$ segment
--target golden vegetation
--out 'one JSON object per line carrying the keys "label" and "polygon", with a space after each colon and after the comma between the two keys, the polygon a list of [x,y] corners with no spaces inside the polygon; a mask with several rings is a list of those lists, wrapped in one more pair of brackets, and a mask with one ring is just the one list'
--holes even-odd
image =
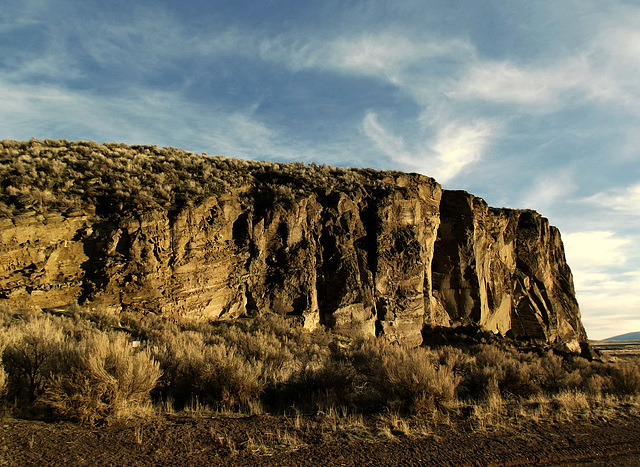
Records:
{"label": "golden vegetation", "polygon": [[187,204],[193,204],[209,196],[239,190],[250,202],[260,204],[255,208],[291,203],[296,197],[307,196],[312,192],[327,193],[333,189],[348,191],[367,185],[379,188],[384,186],[381,178],[393,172],[380,172],[369,169],[345,169],[317,164],[260,162],[190,153],[179,149],[137,145],[130,146],[118,143],[72,142],[65,140],[32,140],[23,142],[8,140],[0,141],[0,217],[10,217],[28,212],[42,213],[55,212],[71,214],[81,212],[109,213],[123,209],[174,209]]}
{"label": "golden vegetation", "polygon": [[88,421],[105,420],[139,413],[148,414],[152,403],[155,411],[200,411],[209,410],[243,413],[319,414],[342,411],[344,420],[362,414],[396,414],[403,417],[414,416],[468,418],[481,427],[509,416],[568,416],[591,413],[607,401],[636,401],[640,392],[640,364],[634,359],[614,363],[593,361],[570,355],[561,356],[548,351],[520,351],[510,343],[408,349],[373,339],[348,339],[323,331],[310,333],[278,316],[249,319],[230,324],[184,321],[176,324],[153,315],[115,315],[77,308],[56,314],[2,312],[0,380],[4,406],[16,413]]}

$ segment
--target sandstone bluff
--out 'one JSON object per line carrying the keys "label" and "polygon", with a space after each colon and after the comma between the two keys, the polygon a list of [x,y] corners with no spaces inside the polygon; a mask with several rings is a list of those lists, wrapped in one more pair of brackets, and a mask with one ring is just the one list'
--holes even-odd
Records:
{"label": "sandstone bluff", "polygon": [[257,162],[192,154],[172,148],[32,139],[25,142],[3,141],[0,146],[2,192],[0,202],[0,304],[47,309],[81,305],[164,315],[186,314],[211,319],[232,319],[257,313],[275,313],[297,317],[309,328],[325,326],[342,333],[378,335],[414,347],[422,342],[423,328],[474,325],[491,332],[560,344],[575,352],[586,339],[559,231],[535,211],[491,208],[483,200],[465,192],[444,190],[434,179],[417,174],[311,165]]}

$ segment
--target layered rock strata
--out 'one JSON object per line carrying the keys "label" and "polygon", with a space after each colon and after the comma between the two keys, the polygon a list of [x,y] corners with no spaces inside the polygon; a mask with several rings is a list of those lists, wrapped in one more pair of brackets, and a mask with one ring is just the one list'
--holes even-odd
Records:
{"label": "layered rock strata", "polygon": [[[80,207],[63,212],[5,196],[5,218],[0,219],[0,303],[16,307],[62,308],[80,304],[142,313],[189,315],[221,320],[264,312],[298,317],[311,329],[322,325],[342,333],[380,335],[412,347],[421,343],[424,326],[479,325],[482,329],[566,345],[574,351],[586,338],[559,232],[536,212],[491,208],[482,200],[464,192],[443,190],[435,180],[416,174],[235,162],[237,172],[225,174],[228,159],[199,156],[198,164],[212,164],[218,177],[229,181],[214,194],[201,189],[196,200],[128,207],[107,197],[87,198],[88,189],[80,190]],[[3,154],[4,188],[16,193],[16,149]],[[163,155],[126,148],[138,162]],[[92,149],[104,156],[111,147],[98,146]],[[93,154],[84,154],[85,166],[91,167]],[[47,157],[46,145],[41,145],[38,160]],[[87,184],[88,176],[75,178],[74,184]],[[243,168],[243,177],[236,177],[239,163]]]}

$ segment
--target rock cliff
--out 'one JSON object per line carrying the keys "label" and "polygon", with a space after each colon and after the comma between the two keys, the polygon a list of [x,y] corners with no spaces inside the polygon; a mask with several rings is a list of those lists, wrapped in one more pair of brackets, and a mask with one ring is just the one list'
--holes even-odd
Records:
{"label": "rock cliff", "polygon": [[257,313],[276,313],[297,317],[310,329],[323,325],[342,333],[380,335],[407,345],[420,345],[424,327],[474,325],[490,331],[559,344],[575,351],[586,338],[558,230],[536,212],[491,208],[482,200],[465,192],[443,190],[436,181],[423,175],[310,165],[254,162],[192,154],[170,148],[77,142],[32,140],[28,142],[4,141],[0,147],[2,196],[0,206],[0,302],[6,306],[56,308],[82,305],[165,315],[183,314],[212,319],[232,319]]}
{"label": "rock cliff", "polygon": [[434,323],[446,326],[477,324],[483,329],[518,337],[523,336],[549,342],[580,340],[585,339],[574,289],[572,275],[566,261],[559,231],[535,211],[490,208],[483,200],[465,192],[445,190],[441,199],[440,212],[441,223],[435,245],[433,268]]}

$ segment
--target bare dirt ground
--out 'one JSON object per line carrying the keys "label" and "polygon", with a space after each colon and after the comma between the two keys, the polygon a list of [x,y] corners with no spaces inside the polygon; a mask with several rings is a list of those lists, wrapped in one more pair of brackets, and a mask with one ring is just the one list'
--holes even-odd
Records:
{"label": "bare dirt ground", "polygon": [[0,464],[12,466],[97,465],[166,465],[170,466],[195,465],[277,465],[281,466],[318,465],[334,466],[379,465],[513,466],[530,465],[568,466],[579,465],[640,465],[640,415],[619,413],[612,419],[597,419],[560,422],[524,421],[517,427],[483,427],[480,431],[462,423],[436,424],[419,433],[392,429],[387,433],[374,433],[372,429],[379,420],[361,418],[358,426],[341,431],[342,421],[330,426],[324,421],[317,422],[265,415],[238,418],[167,415],[146,421],[136,420],[120,421],[97,427],[66,422],[46,422],[6,418],[0,421]]}

